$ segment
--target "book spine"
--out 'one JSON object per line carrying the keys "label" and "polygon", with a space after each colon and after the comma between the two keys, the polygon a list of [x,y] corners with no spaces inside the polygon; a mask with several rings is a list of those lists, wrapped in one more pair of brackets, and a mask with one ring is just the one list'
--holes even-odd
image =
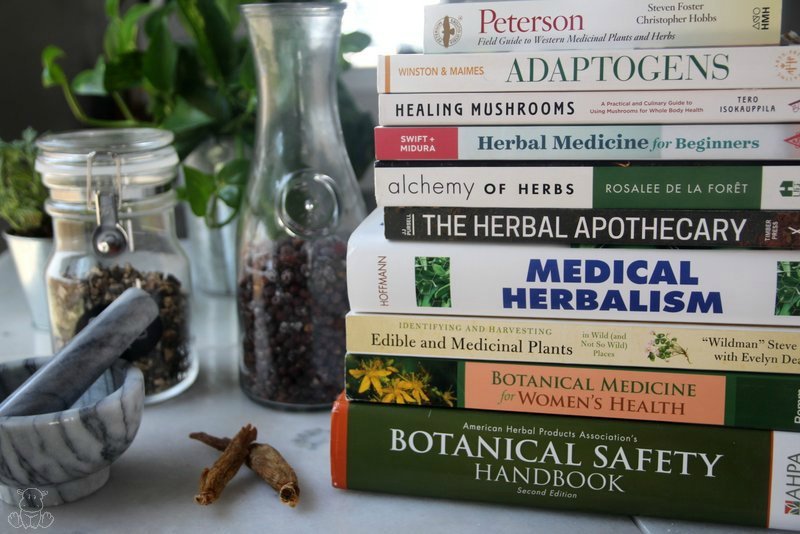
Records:
{"label": "book spine", "polygon": [[[344,392],[350,401],[392,404],[413,404],[446,408],[479,409],[515,412],[698,424],[792,431],[800,429],[798,406],[800,375],[729,373],[705,373],[619,369],[602,366],[592,367],[490,362],[449,358],[438,359],[349,353],[345,360],[346,379]],[[366,374],[380,370],[380,378],[374,380]]]}
{"label": "book spine", "polygon": [[348,352],[362,354],[401,355],[429,358],[458,358],[491,362],[501,362],[645,368],[649,371],[669,371],[676,370],[761,373],[800,374],[800,332],[794,328],[758,327],[739,327],[703,324],[650,323],[473,317],[435,315],[369,314],[351,312],[346,319],[346,348]]}
{"label": "book spine", "polygon": [[800,102],[800,89],[765,89],[761,90],[698,90],[676,93],[672,91],[615,91],[539,93],[535,92],[501,93],[404,93],[379,95],[379,124],[386,126],[426,126],[573,124],[604,124],[611,122],[626,124],[665,123],[760,123],[797,121]]}
{"label": "book spine", "polygon": [[388,240],[411,241],[493,242],[502,243],[565,243],[569,244],[710,247],[800,249],[800,211],[682,210],[625,209],[480,208],[384,207],[384,235]]}
{"label": "book spine", "polygon": [[800,167],[793,165],[720,164],[712,160],[704,164],[687,164],[683,162],[641,162],[606,164],[594,162],[590,165],[566,165],[562,162],[537,166],[525,163],[521,165],[485,165],[480,162],[469,164],[458,162],[430,162],[423,166],[409,166],[402,162],[378,162],[374,169],[375,195],[378,206],[487,207],[500,208],[608,208],[790,210],[800,209]]}
{"label": "book spine", "polygon": [[662,423],[465,410],[352,403],[340,398],[335,404],[331,423],[332,479],[333,487],[427,497],[472,500],[567,510],[640,515],[800,530],[794,494],[800,455],[800,434],[696,425],[669,424],[668,432]]}
{"label": "book spine", "polygon": [[579,91],[729,89],[762,89],[773,88],[796,89],[800,74],[800,51],[791,46],[728,47],[710,48],[540,51],[530,50],[524,52],[440,54],[403,54],[379,56],[377,70],[377,93],[459,93],[541,91]]}
{"label": "book spine", "polygon": [[800,124],[758,124],[742,125],[693,124],[689,125],[561,126],[481,126],[447,127],[375,127],[376,160],[610,160],[630,159],[649,160],[795,160],[800,159]]}
{"label": "book spine", "polygon": [[425,7],[423,48],[425,53],[499,52],[538,49],[596,49],[719,46],[734,45],[779,45],[781,21],[781,0],[706,0],[702,3],[688,3],[675,0],[657,0],[643,3],[638,0],[612,0],[600,3],[553,0],[538,0],[523,2],[466,3],[458,5],[431,5]]}
{"label": "book spine", "polygon": [[[796,291],[800,278],[800,251],[762,250],[757,254],[747,250],[719,249],[575,248],[560,245],[482,244],[443,242],[407,242],[389,241],[383,236],[382,211],[377,209],[358,227],[349,240],[347,268],[349,303],[353,311],[372,312],[532,317],[642,321],[691,322],[800,326],[800,303]],[[758,287],[759,291],[741,291]]]}

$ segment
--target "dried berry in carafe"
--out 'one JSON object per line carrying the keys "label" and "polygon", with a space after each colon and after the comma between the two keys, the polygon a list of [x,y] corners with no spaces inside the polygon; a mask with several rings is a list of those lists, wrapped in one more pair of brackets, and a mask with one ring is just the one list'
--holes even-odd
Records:
{"label": "dried berry in carafe", "polygon": [[329,405],[342,388],[343,358],[345,347],[345,316],[349,308],[346,285],[346,242],[338,237],[327,237],[312,241],[288,238],[276,241],[269,250],[252,251],[243,258],[245,262],[238,288],[239,308],[243,339],[243,357],[241,371],[242,386],[248,395],[258,401],[291,405]]}

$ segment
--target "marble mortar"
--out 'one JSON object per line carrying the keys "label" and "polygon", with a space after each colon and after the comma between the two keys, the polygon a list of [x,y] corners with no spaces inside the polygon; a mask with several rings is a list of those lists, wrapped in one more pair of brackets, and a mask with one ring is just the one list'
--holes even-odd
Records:
{"label": "marble mortar", "polygon": [[[111,465],[130,445],[140,425],[144,399],[144,382],[141,370],[120,359],[97,379],[70,409],[36,415],[0,417],[0,500],[22,508],[21,500],[27,494],[43,495],[43,501],[29,504],[46,507],[75,501],[100,489],[108,481]],[[0,364],[0,400],[7,397],[51,358],[44,357],[21,360]],[[40,492],[25,492],[32,488]]]}

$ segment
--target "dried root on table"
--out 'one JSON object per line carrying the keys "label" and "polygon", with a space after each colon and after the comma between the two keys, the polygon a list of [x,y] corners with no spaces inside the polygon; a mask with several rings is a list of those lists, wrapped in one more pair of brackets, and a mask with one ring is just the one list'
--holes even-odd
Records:
{"label": "dried root on table", "polygon": [[[270,445],[265,443],[254,443],[255,435],[255,430],[253,427],[253,438],[246,446],[246,454],[242,462],[279,493],[280,501],[294,508],[298,504],[300,491],[297,477],[293,469],[278,451]],[[220,438],[201,432],[192,433],[188,436],[223,452],[223,456],[247,427],[251,427],[247,425],[232,439],[226,437]]]}
{"label": "dried root on table", "polygon": [[223,452],[211,468],[205,468],[201,475],[199,494],[195,496],[195,500],[198,504],[207,505],[217,500],[225,487],[238,471],[242,464],[244,464],[249,454],[249,446],[256,438],[257,432],[254,426],[248,424],[242,428],[223,450]]}

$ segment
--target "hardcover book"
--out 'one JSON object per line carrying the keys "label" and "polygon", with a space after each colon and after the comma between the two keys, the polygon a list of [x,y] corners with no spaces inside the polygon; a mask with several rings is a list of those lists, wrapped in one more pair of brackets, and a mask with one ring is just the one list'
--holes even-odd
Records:
{"label": "hardcover book", "polygon": [[779,45],[782,6],[780,0],[705,0],[701,3],[672,0],[608,0],[601,2],[574,0],[537,0],[518,2],[507,1],[430,5],[425,7],[424,24],[424,51],[429,54],[455,52],[491,52],[539,49],[592,49],[714,46],[727,45]]}
{"label": "hardcover book", "polygon": [[449,358],[424,358],[349,353],[345,360],[345,394],[350,401],[389,404],[402,404],[449,408],[482,409],[515,412],[700,424],[793,431],[800,430],[800,415],[798,411],[798,392],[800,388],[800,375],[778,374],[710,373],[624,369],[601,366],[592,367],[490,362]]}
{"label": "hardcover book", "polygon": [[407,241],[493,242],[504,243],[561,243],[587,245],[623,245],[792,249],[800,249],[800,211],[684,210],[649,209],[584,209],[520,208],[384,207],[385,237],[390,240]]}
{"label": "hardcover book", "polygon": [[[349,303],[353,311],[450,315],[514,316],[518,317],[721,323],[800,326],[800,251],[770,250],[625,248],[574,248],[558,245],[488,243],[480,245],[446,242],[389,242],[384,236],[382,210],[378,207],[352,234],[348,244],[347,270]],[[644,237],[671,231],[653,225]]]}
{"label": "hardcover book", "polygon": [[601,124],[612,122],[623,124],[664,123],[724,123],[797,122],[800,109],[800,89],[710,90],[686,91],[609,91],[474,93],[396,93],[379,95],[379,124],[384,126],[469,125]]}
{"label": "hardcover book", "polygon": [[690,323],[654,323],[505,318],[350,312],[346,318],[346,348],[350,353],[392,356],[403,355],[427,358],[457,358],[490,362],[501,362],[630,367],[669,372],[675,370],[763,373],[800,374],[800,332],[797,328],[737,326]]}
{"label": "hardcover book", "polygon": [[800,124],[709,124],[655,125],[494,126],[434,127],[375,127],[376,160],[615,160],[626,159],[637,160],[800,160]]}
{"label": "hardcover book", "polygon": [[612,208],[790,210],[800,210],[800,166],[718,161],[667,161],[573,162],[561,160],[535,163],[524,161],[433,161],[423,163],[400,161],[377,161],[374,170],[375,194],[378,206],[401,206],[523,208]]}
{"label": "hardcover book", "polygon": [[800,433],[706,426],[574,417],[356,403],[340,399],[334,404],[331,423],[331,478],[335,488],[413,495],[418,497],[470,500],[565,510],[641,515],[800,530],[800,517],[797,513],[800,491]]}
{"label": "hardcover book", "polygon": [[558,91],[662,90],[773,88],[796,89],[800,78],[800,50],[795,46],[728,47],[637,50],[572,50],[552,51],[532,49],[526,52],[444,54],[403,54],[379,56],[377,68],[377,88],[379,93]]}

